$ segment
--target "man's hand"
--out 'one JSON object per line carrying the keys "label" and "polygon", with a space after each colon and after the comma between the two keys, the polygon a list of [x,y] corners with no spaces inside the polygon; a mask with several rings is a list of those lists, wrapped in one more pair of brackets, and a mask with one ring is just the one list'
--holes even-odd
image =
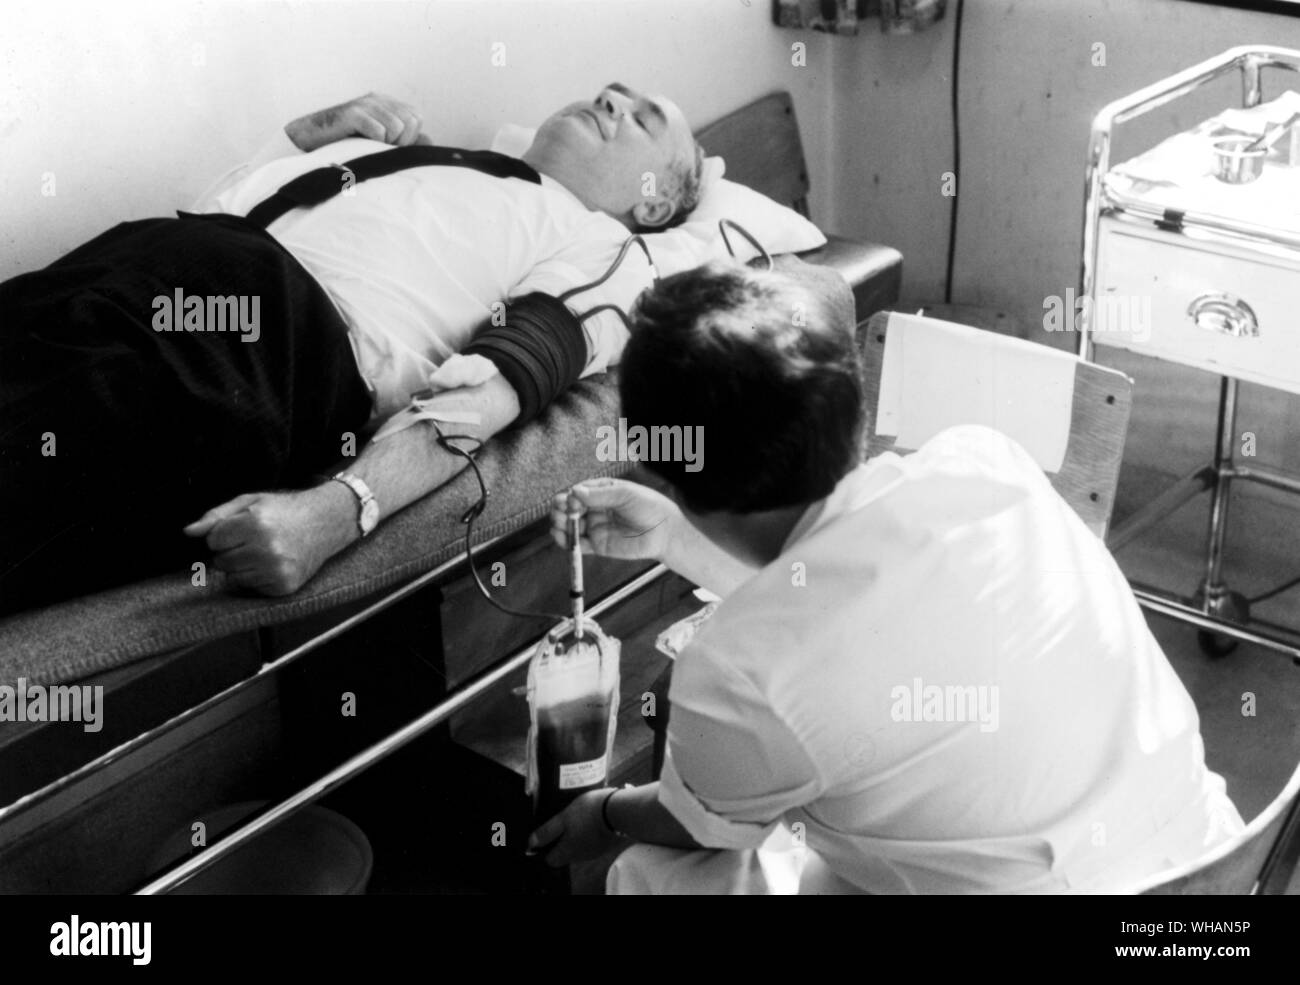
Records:
{"label": "man's hand", "polygon": [[381,141],[398,146],[408,146],[415,143],[431,143],[420,134],[422,122],[413,107],[384,94],[370,93],[345,103],[298,118],[285,126],[285,133],[300,150],[309,151],[341,139],[357,136]]}
{"label": "man's hand", "polygon": [[293,593],[315,574],[325,560],[359,536],[356,519],[357,503],[355,495],[341,483],[332,481],[302,492],[268,492],[242,495],[212,509],[183,529],[188,536],[203,537],[214,554],[213,565],[227,574],[229,584],[268,595],[279,596]]}
{"label": "man's hand", "polygon": [[685,522],[678,507],[664,495],[643,485],[618,479],[598,478],[578,483],[570,492],[555,494],[551,514],[552,537],[562,547],[567,548],[567,513],[572,506],[582,514],[579,526],[582,552],[618,559],[663,561],[677,525]]}
{"label": "man's hand", "polygon": [[611,791],[610,787],[583,793],[563,810],[534,831],[528,842],[529,853],[544,852],[544,860],[549,866],[558,867],[598,857],[622,839],[605,825],[601,815],[602,804]]}

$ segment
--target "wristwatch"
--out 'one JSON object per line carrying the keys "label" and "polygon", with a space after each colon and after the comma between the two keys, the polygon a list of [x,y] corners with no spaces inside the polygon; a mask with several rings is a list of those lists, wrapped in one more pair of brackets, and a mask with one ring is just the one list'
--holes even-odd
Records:
{"label": "wristwatch", "polygon": [[358,527],[363,538],[377,527],[379,516],[379,509],[377,501],[368,486],[359,478],[351,473],[341,472],[331,477],[331,480],[340,482],[347,486],[358,499]]}

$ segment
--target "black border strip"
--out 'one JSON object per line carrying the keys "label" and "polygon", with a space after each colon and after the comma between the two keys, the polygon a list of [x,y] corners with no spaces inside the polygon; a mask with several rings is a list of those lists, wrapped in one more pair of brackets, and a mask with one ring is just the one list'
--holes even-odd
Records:
{"label": "black border strip", "polygon": [[1300,17],[1300,3],[1283,0],[1182,0],[1185,2],[1224,7],[1236,9],[1294,17]]}

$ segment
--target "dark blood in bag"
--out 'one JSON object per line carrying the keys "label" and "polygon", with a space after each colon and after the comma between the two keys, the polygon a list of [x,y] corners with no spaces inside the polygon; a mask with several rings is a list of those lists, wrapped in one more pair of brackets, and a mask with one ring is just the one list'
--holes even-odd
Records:
{"label": "dark blood in bag", "polygon": [[595,694],[538,710],[536,750],[539,782],[534,801],[535,818],[540,822],[552,817],[584,792],[607,785],[608,757],[606,748],[609,737],[609,702],[606,696]]}

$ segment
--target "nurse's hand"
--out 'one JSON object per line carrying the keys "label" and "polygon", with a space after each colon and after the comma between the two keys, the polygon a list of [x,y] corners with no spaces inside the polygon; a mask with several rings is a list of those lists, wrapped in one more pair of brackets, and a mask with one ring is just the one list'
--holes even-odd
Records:
{"label": "nurse's hand", "polygon": [[579,522],[580,541],[582,552],[618,559],[663,561],[678,523],[685,522],[678,507],[664,495],[643,485],[619,479],[598,478],[585,481],[554,497],[551,514],[552,537],[560,547],[567,548],[567,513],[571,506],[583,514]]}
{"label": "nurse's hand", "polygon": [[364,137],[399,146],[430,142],[419,139],[422,122],[414,108],[392,97],[372,92],[345,103],[303,116],[286,125],[285,133],[299,149],[306,152],[336,141],[351,137]]}
{"label": "nurse's hand", "polygon": [[554,868],[599,857],[623,839],[606,826],[601,815],[602,805],[612,788],[603,788],[582,794],[563,810],[534,831],[528,842],[529,854],[542,854],[546,863]]}

